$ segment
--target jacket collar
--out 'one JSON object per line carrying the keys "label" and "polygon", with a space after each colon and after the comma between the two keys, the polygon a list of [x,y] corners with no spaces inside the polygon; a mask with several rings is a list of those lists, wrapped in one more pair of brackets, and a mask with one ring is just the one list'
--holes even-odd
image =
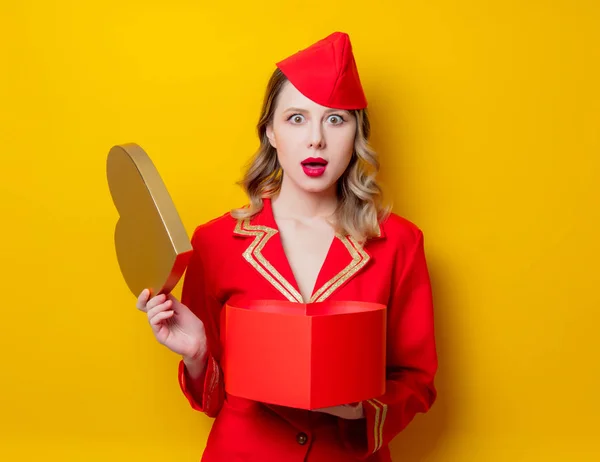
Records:
{"label": "jacket collar", "polygon": [[[279,291],[287,300],[300,303],[304,302],[282,244],[277,224],[274,217],[270,198],[263,198],[263,209],[251,219],[239,219],[234,229],[234,235],[253,238],[242,255],[250,265],[264,277],[266,281]],[[350,236],[335,235],[325,260],[319,272],[313,292],[309,302],[320,302],[326,300],[329,296],[356,276],[368,263],[371,257],[367,249]],[[380,239],[384,237],[383,228],[379,225],[380,233],[374,239]]]}

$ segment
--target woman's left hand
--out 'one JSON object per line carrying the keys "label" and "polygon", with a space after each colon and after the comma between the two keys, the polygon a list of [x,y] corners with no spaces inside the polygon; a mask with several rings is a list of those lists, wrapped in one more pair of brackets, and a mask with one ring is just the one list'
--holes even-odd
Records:
{"label": "woman's left hand", "polygon": [[349,404],[318,409],[315,409],[315,412],[320,412],[325,413],[339,417],[344,419],[353,420],[359,419],[364,417],[364,410],[361,402],[357,404]]}

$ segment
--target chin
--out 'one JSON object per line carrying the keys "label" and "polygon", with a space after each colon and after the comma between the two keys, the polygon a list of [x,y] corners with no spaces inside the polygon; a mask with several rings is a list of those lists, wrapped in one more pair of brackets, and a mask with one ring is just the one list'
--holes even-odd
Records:
{"label": "chin", "polygon": [[315,180],[307,182],[306,181],[300,184],[300,188],[305,191],[311,193],[320,193],[325,192],[331,189],[335,185],[328,181],[324,181]]}

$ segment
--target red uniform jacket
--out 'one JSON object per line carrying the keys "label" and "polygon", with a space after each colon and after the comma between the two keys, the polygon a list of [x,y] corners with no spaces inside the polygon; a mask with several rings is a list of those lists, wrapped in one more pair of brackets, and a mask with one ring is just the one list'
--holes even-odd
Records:
{"label": "red uniform jacket", "polygon": [[192,407],[215,419],[202,460],[209,462],[219,461],[294,462],[390,461],[389,442],[420,412],[426,412],[436,399],[434,378],[437,368],[431,287],[425,258],[422,231],[413,224],[393,213],[381,226],[379,236],[370,240],[362,247],[351,237],[335,237],[319,274],[311,301],[346,300],[373,302],[388,305],[386,395],[362,402],[367,418],[356,420],[346,420],[323,413],[264,404],[225,394],[220,360],[224,348],[219,336],[222,308],[226,302],[235,305],[251,299],[276,299],[303,302],[282,245],[268,198],[262,211],[251,220],[237,220],[226,214],[196,228],[192,237],[193,253],[184,279],[181,299],[205,324],[208,342],[209,357],[203,378],[193,382],[187,374],[183,362],[179,363],[179,384]]}

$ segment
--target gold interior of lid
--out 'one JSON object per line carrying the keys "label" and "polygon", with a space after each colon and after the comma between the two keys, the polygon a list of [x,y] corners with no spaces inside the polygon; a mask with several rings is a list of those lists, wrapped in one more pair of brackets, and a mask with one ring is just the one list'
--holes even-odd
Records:
{"label": "gold interior of lid", "polygon": [[112,198],[120,216],[116,225],[114,237],[117,257],[122,274],[131,292],[137,297],[144,288],[150,288],[152,295],[171,292],[185,271],[192,249],[188,235],[165,185],[151,160],[144,150],[135,143],[114,146],[109,152],[107,160],[107,178]]}

